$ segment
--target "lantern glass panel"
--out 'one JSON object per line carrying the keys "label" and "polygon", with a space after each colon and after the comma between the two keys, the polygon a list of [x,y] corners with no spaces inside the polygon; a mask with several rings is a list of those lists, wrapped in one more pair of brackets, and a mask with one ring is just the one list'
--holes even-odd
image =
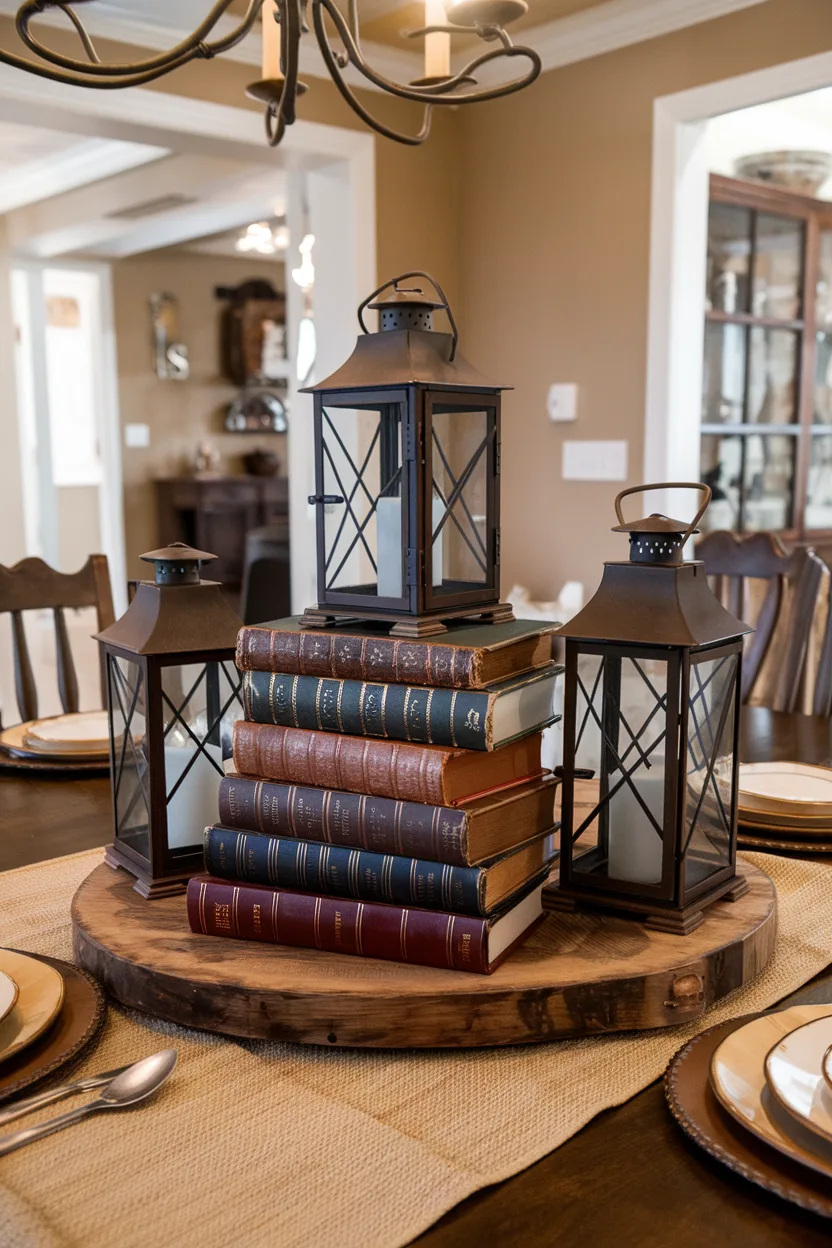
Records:
{"label": "lantern glass panel", "polygon": [[495,409],[467,409],[458,405],[443,405],[434,400],[431,407],[430,462],[432,477],[432,582],[434,595],[455,594],[489,585],[493,578],[489,548],[489,532],[493,525],[491,491],[494,475],[493,464],[495,429]]}
{"label": "lantern glass panel", "polygon": [[146,858],[150,859],[150,783],[147,748],[145,671],[142,665],[124,657],[108,654],[108,668],[111,744],[113,755],[113,792],[116,838]]}
{"label": "lantern glass panel", "polygon": [[738,654],[730,653],[710,658],[705,654],[691,657],[688,717],[683,888],[687,892],[731,865],[731,822],[734,799],[734,750]]}
{"label": "lantern glass panel", "polygon": [[399,401],[347,409],[324,405],[321,414],[322,491],[325,496],[344,500],[324,503],[323,552],[326,591],[363,594],[401,601],[406,595],[405,551],[407,546],[408,487],[403,440],[407,404]]}
{"label": "lantern glass panel", "polygon": [[240,707],[240,678],[232,661],[178,664],[161,668],[162,713],[168,848],[175,852],[192,852],[201,846],[204,826],[216,822],[219,783],[223,775],[223,757],[229,755],[231,729]]}
{"label": "lantern glass panel", "polygon": [[594,779],[575,781],[574,840],[583,839],[574,846],[574,874],[647,886],[660,886],[663,873],[666,785],[668,663],[664,660],[616,654],[579,654],[577,674],[575,767],[593,770]]}

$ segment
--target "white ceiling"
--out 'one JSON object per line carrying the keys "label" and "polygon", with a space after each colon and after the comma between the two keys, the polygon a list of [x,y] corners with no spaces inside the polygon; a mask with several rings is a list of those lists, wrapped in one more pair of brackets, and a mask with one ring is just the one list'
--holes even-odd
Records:
{"label": "white ceiling", "polygon": [[[726,114],[713,119],[708,123],[706,135],[708,167],[712,172],[733,176],[735,161],[742,156],[777,150],[812,150],[832,153],[832,88],[824,88],[816,91]],[[819,198],[832,199],[832,178],[820,188]]]}

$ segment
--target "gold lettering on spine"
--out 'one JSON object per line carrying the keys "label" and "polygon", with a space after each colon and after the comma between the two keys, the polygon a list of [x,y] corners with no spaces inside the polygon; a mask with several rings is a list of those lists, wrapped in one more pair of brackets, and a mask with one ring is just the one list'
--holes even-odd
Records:
{"label": "gold lettering on spine", "polygon": [[451,697],[450,712],[450,733],[452,745],[456,747],[457,743],[455,735],[454,722],[455,708],[457,697],[457,691],[454,690]]}
{"label": "gold lettering on spine", "polygon": [[432,744],[431,727],[430,719],[431,715],[431,705],[434,695],[435,690],[432,687],[429,691],[426,706],[426,723],[427,741]]}
{"label": "gold lettering on spine", "polygon": [[276,673],[272,673],[269,678],[268,697],[268,704],[273,723],[277,723],[275,716],[274,691],[276,678]]}
{"label": "gold lettering on spine", "polygon": [[322,903],[321,897],[317,897],[315,901],[313,927],[315,944],[317,948],[321,949],[320,926],[320,918]]}
{"label": "gold lettering on spine", "polygon": [[366,687],[366,682],[362,680],[362,683],[359,698],[359,714],[361,730],[362,735],[367,736],[364,717],[364,706]]}
{"label": "gold lettering on spine", "polygon": [[341,713],[341,707],[344,688],[343,682],[339,685],[336,703],[336,715],[339,731],[343,732],[344,730]]}
{"label": "gold lettering on spine", "polygon": [[300,677],[296,675],[293,679],[292,684],[292,689],[291,700],[293,724],[296,728],[300,727],[297,712],[297,690]]}
{"label": "gold lettering on spine", "polygon": [[403,962],[407,962],[407,939],[406,935],[407,929],[408,910],[404,909],[402,911],[400,930],[400,947],[401,957]]}
{"label": "gold lettering on spine", "polygon": [[388,685],[385,684],[382,689],[381,715],[382,729],[382,735],[386,738],[387,736],[386,721],[386,703],[388,691]]}
{"label": "gold lettering on spine", "polygon": [[405,692],[404,707],[404,725],[406,738],[409,742],[411,740],[408,720],[408,715],[409,703],[412,691],[410,687],[408,686]]}

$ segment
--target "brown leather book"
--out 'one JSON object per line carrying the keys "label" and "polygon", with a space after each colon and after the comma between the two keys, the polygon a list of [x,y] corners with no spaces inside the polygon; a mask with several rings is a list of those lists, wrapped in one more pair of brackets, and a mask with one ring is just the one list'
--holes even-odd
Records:
{"label": "brown leather book", "polygon": [[238,773],[262,779],[354,792],[448,807],[543,775],[540,759],[541,733],[535,733],[488,753],[478,751],[326,733],[313,730],[238,721],[234,726],[233,747],[234,768]]}
{"label": "brown leather book", "polygon": [[301,630],[298,617],[290,617],[265,626],[246,626],[238,633],[237,665],[242,670],[396,683],[455,689],[477,689],[547,665],[552,659],[552,634],[557,625],[553,622],[520,620],[499,624],[473,624],[468,621],[449,621],[446,633],[425,642],[389,637],[389,625],[359,627],[354,624],[325,630]]}
{"label": "brown leather book", "polygon": [[506,910],[490,919],[303,893],[255,885],[240,885],[203,875],[190,878],[187,889],[187,910],[190,927],[197,934],[267,942],[484,974],[490,973],[519,944],[542,917],[542,882]]}

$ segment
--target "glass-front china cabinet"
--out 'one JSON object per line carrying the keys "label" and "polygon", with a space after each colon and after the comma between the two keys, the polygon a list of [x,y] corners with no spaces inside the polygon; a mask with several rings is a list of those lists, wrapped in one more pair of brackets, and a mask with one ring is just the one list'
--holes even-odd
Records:
{"label": "glass-front china cabinet", "polygon": [[759,184],[712,176],[711,181],[707,261],[701,457],[701,477],[713,490],[713,501],[701,528],[752,532],[771,529],[796,540],[832,534],[832,204]]}

